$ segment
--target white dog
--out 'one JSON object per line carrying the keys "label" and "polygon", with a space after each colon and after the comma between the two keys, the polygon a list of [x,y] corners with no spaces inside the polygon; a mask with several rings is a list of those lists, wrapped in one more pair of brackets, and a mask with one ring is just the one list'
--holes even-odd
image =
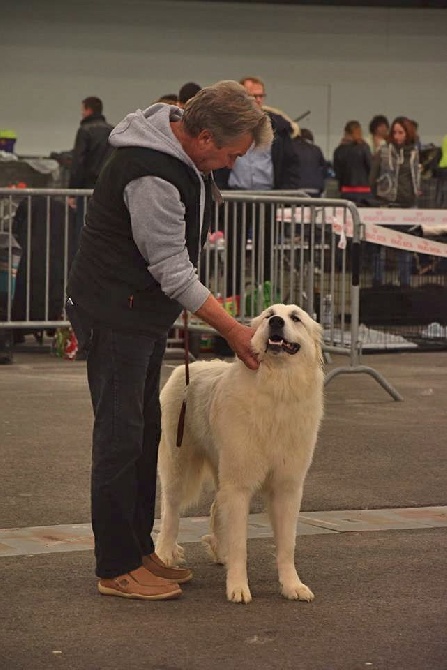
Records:
{"label": "white dog", "polygon": [[183,548],[176,544],[180,512],[198,500],[204,478],[207,474],[213,476],[217,494],[211,509],[211,535],[204,538],[217,561],[225,564],[227,572],[227,596],[230,601],[248,603],[251,599],[247,576],[247,525],[250,501],[253,494],[260,489],[265,493],[276,545],[278,575],[282,593],[287,599],[313,600],[312,591],[301,582],[294,565],[294,553],[296,529],[305,477],[311,462],[323,411],[323,380],[320,327],[306,312],[294,305],[275,304],[251,322],[255,330],[252,345],[260,360],[259,370],[251,372],[238,358],[230,363],[217,360],[192,363],[190,367],[190,383],[186,390],[186,416],[182,447],[175,446],[180,408],[185,395],[185,374],[183,366],[176,369],[162,390],[162,436],[159,455],[159,472],[161,483],[161,527],[156,546],[158,556],[170,566],[183,561]]}

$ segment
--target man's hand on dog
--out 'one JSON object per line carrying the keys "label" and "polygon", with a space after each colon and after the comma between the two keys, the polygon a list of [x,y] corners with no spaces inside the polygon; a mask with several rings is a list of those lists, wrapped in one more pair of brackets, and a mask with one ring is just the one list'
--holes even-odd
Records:
{"label": "man's hand on dog", "polygon": [[251,346],[251,340],[255,332],[253,328],[241,324],[228,314],[211,293],[204,303],[195,313],[200,318],[217,330],[227,341],[229,345],[237,355],[250,370],[257,370],[259,366],[259,361]]}
{"label": "man's hand on dog", "polygon": [[251,346],[251,340],[255,332],[253,328],[235,322],[233,327],[225,337],[229,345],[240,359],[241,359],[248,368],[252,370],[257,370],[259,366],[259,361]]}

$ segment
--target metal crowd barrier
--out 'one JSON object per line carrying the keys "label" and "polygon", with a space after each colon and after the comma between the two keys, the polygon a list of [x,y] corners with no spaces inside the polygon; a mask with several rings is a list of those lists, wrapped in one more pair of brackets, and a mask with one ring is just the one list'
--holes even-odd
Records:
{"label": "metal crowd barrier", "polygon": [[365,208],[359,210],[363,226],[363,245],[361,267],[360,313],[361,337],[364,349],[383,350],[438,350],[447,348],[447,243],[447,210],[438,210]]}
{"label": "metal crowd barrier", "polygon": [[[396,401],[402,398],[377,370],[360,364],[359,311],[361,224],[357,208],[350,202],[337,199],[312,199],[291,191],[259,192],[224,192],[224,206],[216,207],[208,241],[201,258],[198,271],[201,278],[228,311],[242,322],[247,322],[268,305],[277,302],[296,303],[321,322],[324,329],[324,352],[343,353],[349,357],[349,364],[335,368],[325,377],[328,384],[336,375],[365,373],[372,376]],[[72,198],[82,212],[92,191],[59,189],[0,189],[0,330],[35,332],[69,325],[63,310],[69,267],[76,248],[80,224]],[[191,317],[188,328],[198,333],[210,332],[206,325]],[[352,223],[351,238],[345,238],[343,231]]]}
{"label": "metal crowd barrier", "polygon": [[[268,305],[277,302],[296,303],[320,321],[324,329],[324,352],[349,355],[349,365],[337,367],[326,376],[326,384],[340,374],[369,374],[396,400],[402,400],[401,396],[377,370],[360,364],[361,346],[359,335],[360,270],[362,227],[358,210],[352,202],[336,199],[313,199],[291,191],[260,192],[223,192],[224,206],[216,209],[208,244],[201,259],[199,272],[202,279],[229,312],[245,323]],[[207,331],[206,325],[191,317],[190,330]],[[345,238],[344,230],[352,223],[351,238]]]}
{"label": "metal crowd barrier", "polygon": [[0,188],[0,329],[36,331],[70,325],[65,318],[64,306],[68,272],[76,247],[79,228],[71,198],[79,208],[85,204],[92,191],[59,189],[12,189]]}

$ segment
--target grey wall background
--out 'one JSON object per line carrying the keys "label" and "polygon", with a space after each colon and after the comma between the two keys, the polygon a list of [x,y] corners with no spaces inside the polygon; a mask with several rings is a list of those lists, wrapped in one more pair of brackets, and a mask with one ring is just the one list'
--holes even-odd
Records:
{"label": "grey wall background", "polygon": [[178,90],[182,83],[192,80],[205,86],[220,79],[237,79],[250,73],[264,78],[269,104],[280,108],[294,118],[309,109],[313,113],[303,124],[311,129],[328,157],[340,139],[344,123],[351,118],[359,119],[365,128],[373,115],[382,112],[392,117],[402,113],[418,120],[422,141],[439,143],[447,131],[447,95],[446,76],[447,54],[447,10],[288,6],[164,0],[81,0],[65,2],[50,0],[15,0],[2,8],[0,27],[0,128],[15,128],[19,138],[15,149],[19,154],[43,154],[71,148],[80,118],[80,102],[90,94],[103,98],[107,120],[116,124],[127,112],[146,107],[162,93]]}

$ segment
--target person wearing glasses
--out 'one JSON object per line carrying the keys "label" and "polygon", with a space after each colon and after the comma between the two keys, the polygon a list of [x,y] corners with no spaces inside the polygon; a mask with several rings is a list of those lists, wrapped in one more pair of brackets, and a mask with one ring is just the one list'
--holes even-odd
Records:
{"label": "person wearing glasses", "polygon": [[[260,148],[252,146],[243,157],[238,158],[233,167],[217,170],[214,174],[217,186],[223,190],[247,190],[251,191],[292,190],[299,188],[299,160],[294,148],[292,137],[293,129],[291,123],[282,115],[265,108],[266,95],[264,82],[260,78],[253,76],[247,76],[238,81],[258,105],[269,116],[274,133],[274,139],[270,147]],[[273,206],[264,206],[265,218],[260,222],[260,206],[256,204],[255,208],[247,208],[247,233],[250,238],[251,228],[258,240],[263,226],[264,240],[264,260],[262,273],[258,267],[258,278],[267,281],[272,280],[272,246],[271,223],[273,219]],[[226,292],[227,296],[240,294],[242,282],[241,273],[241,253],[245,246],[240,227],[229,224],[226,231],[227,257],[227,281]]]}
{"label": "person wearing glasses", "polygon": [[[272,146],[262,150],[258,148],[251,147],[244,157],[238,159],[232,169],[224,168],[215,172],[216,183],[221,189],[251,190],[296,189],[299,177],[298,162],[293,146],[291,137],[293,129],[291,123],[283,116],[268,109],[267,113],[270,119],[275,136]],[[257,77],[251,76],[242,78],[239,82],[256,102],[260,108],[264,107],[266,97],[265,86],[262,80]]]}

